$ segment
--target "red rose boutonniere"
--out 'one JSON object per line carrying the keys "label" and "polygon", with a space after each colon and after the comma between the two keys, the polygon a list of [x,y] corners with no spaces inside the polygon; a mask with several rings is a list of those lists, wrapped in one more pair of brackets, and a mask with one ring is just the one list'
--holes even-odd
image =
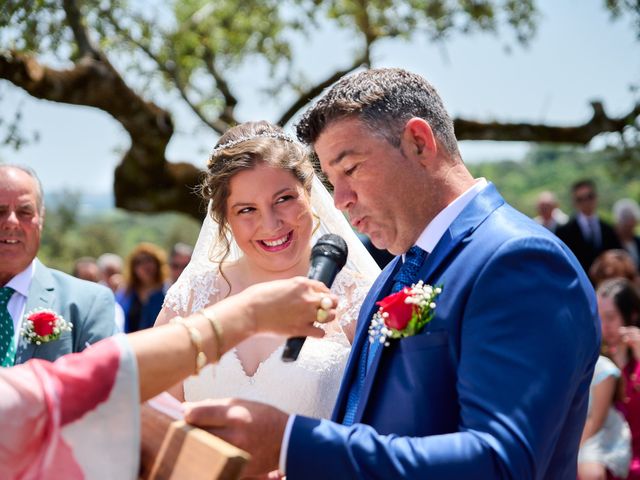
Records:
{"label": "red rose boutonniere", "polygon": [[371,343],[378,341],[386,346],[390,345],[388,339],[402,338],[415,335],[421,331],[427,323],[431,321],[435,313],[436,304],[435,300],[442,291],[442,287],[433,287],[421,281],[396,293],[388,296],[376,303],[380,308],[374,315],[369,328],[369,339]]}
{"label": "red rose boutonniere", "polygon": [[63,332],[67,331],[71,331],[72,327],[71,323],[67,321],[60,315],[51,310],[45,309],[37,309],[28,313],[25,317],[21,333],[28,343],[34,343],[37,345],[50,342],[58,339]]}

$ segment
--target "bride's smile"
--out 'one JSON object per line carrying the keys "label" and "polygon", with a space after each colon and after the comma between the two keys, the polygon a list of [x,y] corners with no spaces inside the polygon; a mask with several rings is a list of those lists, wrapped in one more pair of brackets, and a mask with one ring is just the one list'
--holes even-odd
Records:
{"label": "bride's smile", "polygon": [[291,231],[285,235],[279,238],[272,240],[258,240],[258,245],[262,246],[266,251],[273,252],[277,252],[283,250],[287,248],[291,245],[292,236],[293,232]]}

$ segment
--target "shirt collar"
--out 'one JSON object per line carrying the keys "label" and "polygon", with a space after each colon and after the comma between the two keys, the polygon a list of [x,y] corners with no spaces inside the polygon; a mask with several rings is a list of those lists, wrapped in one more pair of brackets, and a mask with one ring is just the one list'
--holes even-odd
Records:
{"label": "shirt collar", "polygon": [[10,280],[5,286],[12,288],[16,292],[26,297],[32,281],[36,266],[35,258],[29,265],[26,269],[19,273]]}
{"label": "shirt collar", "polygon": [[577,212],[576,217],[578,222],[582,225],[589,225],[592,220],[596,220],[598,219],[597,214],[592,214],[594,215],[588,216],[586,215],[581,212]]}
{"label": "shirt collar", "polygon": [[426,227],[416,241],[416,245],[429,253],[433,251],[439,240],[462,211],[481,191],[487,187],[488,183],[485,178],[478,178],[473,185],[437,214],[431,222]]}

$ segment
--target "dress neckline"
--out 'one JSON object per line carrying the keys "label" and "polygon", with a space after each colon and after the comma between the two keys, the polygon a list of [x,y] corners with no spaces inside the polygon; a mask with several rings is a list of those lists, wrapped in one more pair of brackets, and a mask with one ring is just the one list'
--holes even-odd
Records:
{"label": "dress neckline", "polygon": [[256,377],[262,369],[263,365],[269,361],[276,353],[282,351],[283,345],[279,345],[266,357],[258,363],[258,365],[252,375],[248,374],[244,364],[243,363],[238,354],[237,348],[232,348],[232,353],[235,360],[238,364],[243,375],[251,381],[254,381]]}

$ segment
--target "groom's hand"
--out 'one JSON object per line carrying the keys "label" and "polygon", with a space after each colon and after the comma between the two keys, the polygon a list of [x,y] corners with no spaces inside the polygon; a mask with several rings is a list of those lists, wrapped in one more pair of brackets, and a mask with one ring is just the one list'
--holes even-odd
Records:
{"label": "groom's hand", "polygon": [[252,457],[247,469],[242,473],[246,475],[265,474],[278,468],[281,445],[284,432],[289,415],[273,407],[261,403],[238,399],[223,399],[221,400],[208,400],[185,404],[185,421],[206,430],[228,442],[248,452]]}

